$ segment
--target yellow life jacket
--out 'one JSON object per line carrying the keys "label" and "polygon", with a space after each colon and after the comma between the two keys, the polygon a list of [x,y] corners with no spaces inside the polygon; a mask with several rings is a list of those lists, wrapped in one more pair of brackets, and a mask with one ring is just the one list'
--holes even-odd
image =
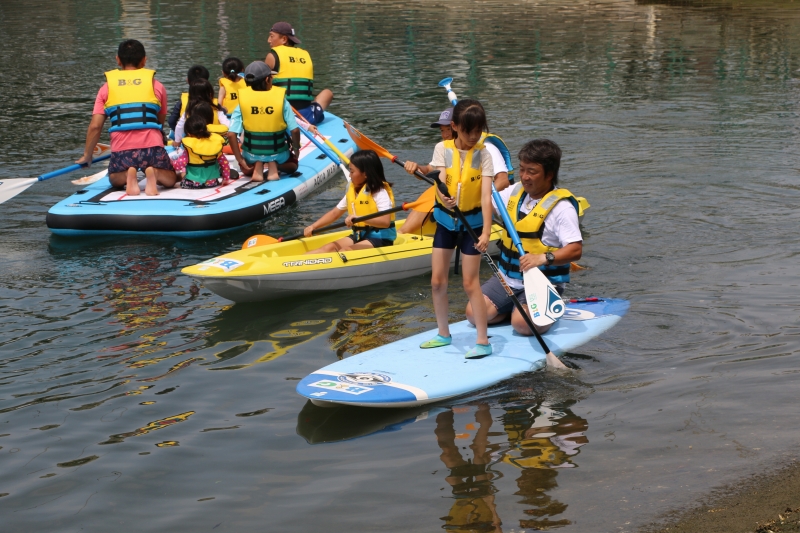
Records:
{"label": "yellow life jacket", "polygon": [[[189,93],[181,93],[181,105],[180,116],[184,116],[188,105]],[[216,125],[220,124],[216,108],[212,107],[213,115],[213,120],[212,124]],[[215,106],[219,106],[218,99],[213,97],[212,101]]]}
{"label": "yellow life jacket", "polygon": [[286,133],[287,125],[284,118],[285,89],[273,86],[269,91],[254,91],[250,86],[240,90],[239,98],[244,134],[243,149],[255,155],[272,155],[284,152],[289,150]]}
{"label": "yellow life jacket", "polygon": [[123,131],[143,129],[162,129],[157,116],[161,110],[160,101],[154,90],[154,70],[141,68],[133,70],[113,70],[105,73],[108,85],[108,97],[104,106],[106,115],[109,116],[111,124],[109,132]]}
{"label": "yellow life jacket", "polygon": [[[571,192],[564,188],[553,189],[542,197],[530,213],[521,216],[520,209],[526,195],[521,183],[515,185],[507,205],[508,214],[520,238],[525,253],[536,254],[541,254],[554,251],[560,248],[545,245],[541,240],[544,229],[544,223],[545,219],[560,200],[569,200],[577,211],[579,204]],[[507,231],[504,231],[499,244],[501,254],[497,265],[503,273],[510,278],[523,279],[523,274],[520,268],[520,255],[513,243]],[[544,265],[539,267],[552,283],[564,283],[569,282],[569,274],[570,264],[551,266]]]}
{"label": "yellow life jacket", "polygon": [[[463,166],[460,160],[460,151],[456,148],[454,139],[444,141],[446,172],[446,184],[450,197],[457,199],[457,205],[472,228],[479,228],[483,226],[481,202],[482,157],[490,157],[490,154],[483,151],[484,146],[480,141],[468,151]],[[438,202],[438,196],[433,214],[436,221],[450,231],[456,231],[463,229],[461,223],[454,213]]]}
{"label": "yellow life jacket", "polygon": [[222,104],[229,116],[233,111],[239,105],[238,94],[239,91],[247,86],[243,78],[238,78],[237,81],[232,81],[225,77],[219,79],[219,85],[225,89],[225,97]]}
{"label": "yellow life jacket", "polygon": [[184,137],[182,143],[188,154],[188,160],[186,172],[186,179],[200,183],[204,183],[211,179],[216,179],[220,177],[220,169],[217,160],[225,144],[225,138],[216,133],[212,133],[208,138]]}
{"label": "yellow life jacket", "polygon": [[[371,194],[366,191],[365,184],[357,194],[352,182],[348,185],[346,196],[348,214],[358,217],[369,215],[378,212],[378,208]],[[397,236],[395,225],[395,215],[393,212],[390,216],[391,222],[389,228],[376,228],[368,225],[369,221],[365,221],[367,225],[354,226],[354,231],[358,232],[359,239],[372,238],[376,238],[393,241],[396,240]],[[390,198],[392,207],[396,206],[392,190],[388,183],[384,182],[383,186]]]}
{"label": "yellow life jacket", "polygon": [[287,92],[286,97],[291,101],[313,101],[313,81],[314,77],[312,60],[308,52],[300,48],[282,45],[272,48],[278,58],[278,74],[274,75],[273,80],[274,85],[285,88]]}

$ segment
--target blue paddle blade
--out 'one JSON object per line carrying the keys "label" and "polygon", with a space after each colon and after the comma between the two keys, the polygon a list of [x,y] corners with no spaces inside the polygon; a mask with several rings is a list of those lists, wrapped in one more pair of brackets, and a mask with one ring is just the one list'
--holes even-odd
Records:
{"label": "blue paddle blade", "polygon": [[441,87],[445,87],[451,84],[453,80],[453,78],[452,77],[448,77],[443,79],[437,84]]}

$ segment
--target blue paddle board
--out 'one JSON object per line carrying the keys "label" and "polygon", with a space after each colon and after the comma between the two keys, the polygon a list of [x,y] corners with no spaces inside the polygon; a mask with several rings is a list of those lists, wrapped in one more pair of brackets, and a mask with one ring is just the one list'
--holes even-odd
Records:
{"label": "blue paddle board", "polygon": [[[475,344],[476,330],[466,320],[449,326],[453,340],[450,346],[434,349],[420,349],[418,345],[436,335],[436,330],[421,333],[341,360],[314,372],[300,381],[296,389],[299,394],[311,400],[316,405],[337,404],[386,408],[409,407],[445,400],[485,388],[518,374],[544,368],[546,355],[535,338],[517,335],[509,323],[488,327],[493,355],[479,359],[465,359],[464,354]],[[630,302],[620,299],[588,299],[584,301],[567,302],[567,311],[542,337],[555,355],[561,355],[580,346],[614,326],[628,310]]]}
{"label": "blue paddle board", "polygon": [[[159,196],[149,197],[144,194],[134,197],[127,196],[124,190],[112,188],[107,176],[79,191],[49,209],[46,219],[47,225],[54,234],[65,236],[105,235],[114,234],[156,234],[190,238],[204,237],[230,231],[259,221],[289,206],[317,189],[338,172],[338,167],[307,139],[303,137],[298,170],[290,175],[282,175],[279,181],[254,182],[243,176],[226,186],[201,189],[159,188]],[[352,154],[356,149],[340,118],[326,111],[325,120],[317,125],[318,129],[345,154]],[[228,156],[232,169],[239,169],[232,157]],[[140,185],[143,192],[145,183],[143,176]]]}

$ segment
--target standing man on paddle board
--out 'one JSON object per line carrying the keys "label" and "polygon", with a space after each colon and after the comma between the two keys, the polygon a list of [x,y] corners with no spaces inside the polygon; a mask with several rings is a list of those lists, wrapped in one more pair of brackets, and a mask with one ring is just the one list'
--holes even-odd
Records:
{"label": "standing man on paddle board", "polygon": [[[579,226],[577,200],[567,189],[557,188],[560,163],[562,153],[557,144],[549,140],[534,140],[525,144],[519,153],[520,166],[519,171],[520,183],[506,189],[500,195],[506,205],[510,218],[520,237],[526,254],[522,258],[505,230],[499,244],[501,255],[498,266],[504,279],[528,312],[527,301],[523,281],[523,272],[533,268],[540,268],[561,295],[569,278],[570,262],[580,259],[582,252],[582,237]],[[497,323],[507,319],[510,312],[512,326],[521,336],[533,334],[496,277],[492,278],[481,286],[486,305],[489,324]],[[467,320],[474,321],[471,304],[466,307]],[[549,327],[536,328],[543,334]]]}
{"label": "standing man on paddle board", "polygon": [[163,85],[154,79],[155,71],[144,68],[146,63],[146,54],[143,44],[136,40],[126,40],[119,45],[116,60],[121,69],[105,72],[107,82],[99,90],[95,101],[92,118],[87,131],[84,155],[75,163],[90,166],[94,149],[99,139],[107,116],[111,119],[110,135],[112,153],[108,169],[109,179],[113,187],[126,188],[127,195],[136,196],[141,193],[136,172],[143,169],[147,177],[146,195],[158,195],[156,183],[168,188],[175,186],[177,178],[165,149],[161,128],[166,116],[167,94]]}
{"label": "standing man on paddle board", "polygon": [[308,52],[295,46],[302,42],[296,37],[294,28],[288,22],[276,22],[269,32],[268,41],[271,48],[264,61],[272,70],[278,72],[274,77],[274,85],[286,89],[287,100],[304,118],[309,124],[314,125],[324,121],[324,111],[330,104],[333,98],[333,92],[326,88],[319,93],[315,99],[313,95],[313,82],[314,76],[312,60]]}

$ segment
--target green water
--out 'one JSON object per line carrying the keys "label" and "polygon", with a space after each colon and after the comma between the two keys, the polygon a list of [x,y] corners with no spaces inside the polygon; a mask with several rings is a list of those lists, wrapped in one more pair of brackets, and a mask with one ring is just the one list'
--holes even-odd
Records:
{"label": "green water", "polygon": [[[487,107],[490,127],[515,150],[532,137],[552,138],[564,149],[561,183],[593,204],[583,222],[585,271],[575,274],[568,295],[630,298],[631,312],[618,326],[567,358],[581,369],[568,378],[539,374],[521,376],[444,406],[391,413],[315,409],[293,392],[298,379],[339,358],[433,327],[427,278],[296,300],[234,306],[180,274],[180,268],[236,248],[252,233],[293,234],[332,207],[344,192],[342,179],[258,226],[202,241],[150,238],[62,239],[51,236],[43,221],[48,208],[74,191],[73,175],[42,182],[0,207],[0,516],[3,531],[504,531],[632,531],[671,509],[690,505],[712,487],[781,465],[797,453],[800,343],[798,262],[800,5],[796,2],[537,2],[109,1],[0,3],[1,178],[30,177],[64,166],[79,157],[94,98],[121,39],[140,38],[173,103],[192,64],[203,63],[216,75],[222,58],[233,53],[247,62],[265,57],[267,31],[276,20],[291,21],[315,61],[316,87],[330,87],[336,95],[331,110],[404,158],[428,163],[437,134],[428,126],[448,104],[436,82],[451,75],[458,96],[479,98]],[[422,186],[388,163],[385,167],[399,199],[413,199]],[[452,290],[452,320],[462,320],[463,293]]]}

